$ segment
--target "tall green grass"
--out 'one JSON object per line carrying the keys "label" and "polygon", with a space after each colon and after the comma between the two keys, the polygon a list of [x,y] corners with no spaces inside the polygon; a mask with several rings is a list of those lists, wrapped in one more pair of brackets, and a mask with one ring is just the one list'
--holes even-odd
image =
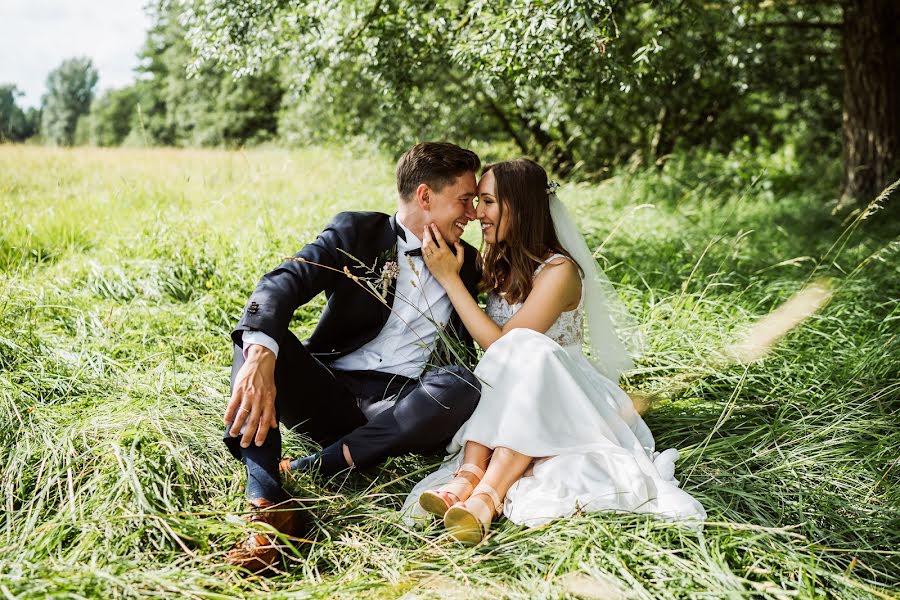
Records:
{"label": "tall green grass", "polygon": [[[411,531],[397,519],[396,508],[430,460],[403,456],[376,470],[323,485],[301,479],[291,490],[308,501],[318,526],[312,544],[300,544],[280,577],[250,579],[221,566],[221,556],[241,534],[243,473],[219,441],[231,352],[228,334],[258,277],[315,235],[331,214],[344,209],[393,210],[392,161],[380,156],[354,156],[335,150],[226,152],[167,150],[61,150],[0,146],[0,487],[0,591],[6,597],[256,596],[429,598],[698,597],[893,597],[900,585],[900,350],[898,346],[900,287],[897,232],[877,214],[848,228],[828,213],[833,165],[799,165],[787,150],[774,156],[693,157],[671,161],[663,172],[623,173],[598,186],[565,184],[559,194],[572,207],[624,298],[641,318],[649,348],[625,384],[661,398],[646,417],[660,447],[680,448],[679,479],[709,510],[710,521],[701,532],[643,517],[599,514],[581,515],[529,531],[500,521],[486,544],[462,549],[435,529]],[[813,279],[830,276],[836,294],[829,305],[785,338],[763,361],[744,366],[726,360],[722,351],[750,325]],[[319,299],[298,312],[292,327],[301,336],[310,331],[321,303]],[[288,436],[288,453],[305,449],[297,436]]]}

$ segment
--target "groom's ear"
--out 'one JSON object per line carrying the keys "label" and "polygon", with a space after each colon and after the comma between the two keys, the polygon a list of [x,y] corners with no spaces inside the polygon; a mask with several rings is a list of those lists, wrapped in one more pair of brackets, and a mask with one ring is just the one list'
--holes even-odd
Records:
{"label": "groom's ear", "polygon": [[420,208],[426,211],[430,210],[431,198],[431,191],[427,184],[423,183],[417,187],[415,194],[415,199]]}

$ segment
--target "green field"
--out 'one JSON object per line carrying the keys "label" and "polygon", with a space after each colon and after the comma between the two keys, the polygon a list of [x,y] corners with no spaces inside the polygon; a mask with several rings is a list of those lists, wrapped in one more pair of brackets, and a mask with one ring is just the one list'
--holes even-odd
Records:
{"label": "green field", "polygon": [[[467,550],[434,530],[412,531],[398,521],[396,509],[427,463],[411,456],[325,486],[305,480],[290,489],[308,500],[319,528],[312,543],[298,545],[282,576],[250,579],[221,566],[221,557],[242,533],[243,472],[219,441],[231,352],[228,335],[259,276],[314,237],[333,212],[349,209],[392,210],[394,202],[392,159],[331,149],[227,151],[55,149],[0,145],[0,422],[3,512],[0,521],[0,592],[5,597],[192,597],[429,598],[894,597],[900,587],[900,264],[900,242],[880,211],[865,220],[842,222],[825,206],[837,184],[835,165],[798,165],[792,155],[674,158],[663,171],[623,173],[598,185],[563,184],[559,196],[570,205],[627,304],[639,315],[649,348],[624,385],[658,397],[646,418],[660,447],[683,451],[676,475],[709,511],[709,521],[701,532],[643,517],[596,514],[572,517],[531,531],[500,521],[484,544]],[[830,304],[784,338],[762,361],[740,366],[723,352],[750,326],[809,282],[828,277],[835,294]],[[301,337],[312,329],[321,301],[299,309],[292,328]],[[302,452],[303,441],[290,437],[287,452]],[[478,244],[476,226],[466,236]]]}

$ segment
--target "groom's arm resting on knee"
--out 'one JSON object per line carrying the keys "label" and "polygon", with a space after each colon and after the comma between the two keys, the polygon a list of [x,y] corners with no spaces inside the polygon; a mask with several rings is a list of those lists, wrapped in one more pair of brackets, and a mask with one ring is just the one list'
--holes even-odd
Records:
{"label": "groom's arm resting on knee", "polygon": [[252,442],[259,446],[264,443],[269,430],[278,426],[275,408],[275,399],[276,391],[274,373],[276,358],[271,350],[261,345],[253,344],[246,349],[246,359],[236,377],[231,396],[224,418],[225,425],[231,424],[230,435],[236,437],[242,433],[241,446],[247,448]]}
{"label": "groom's arm resting on knee", "polygon": [[[252,442],[258,446],[264,443],[269,429],[277,427],[275,404],[276,390],[274,376],[277,349],[288,329],[289,322],[298,307],[305,304],[319,293],[333,288],[339,277],[333,269],[341,270],[346,262],[346,255],[340,251],[349,245],[341,232],[353,231],[351,213],[339,213],[326,227],[313,242],[304,246],[295,256],[306,262],[286,261],[262,277],[248,301],[241,319],[232,334],[233,342],[244,349],[245,361],[235,379],[231,397],[224,416],[225,425],[231,424],[229,432],[233,436],[242,435],[241,446],[247,448]],[[272,348],[254,343],[244,344],[244,334],[250,332],[265,334]]]}

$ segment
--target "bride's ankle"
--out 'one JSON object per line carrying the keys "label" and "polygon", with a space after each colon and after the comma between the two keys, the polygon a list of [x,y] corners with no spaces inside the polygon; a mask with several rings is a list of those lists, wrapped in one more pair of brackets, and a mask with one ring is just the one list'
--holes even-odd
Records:
{"label": "bride's ankle", "polygon": [[451,505],[463,502],[469,498],[473,489],[477,486],[480,481],[479,477],[473,473],[466,471],[457,473],[456,477],[460,477],[469,482],[470,486],[468,489],[460,489],[452,492],[444,490],[439,490],[444,493],[450,501]]}
{"label": "bride's ankle", "polygon": [[481,478],[475,474],[468,471],[461,471],[456,475],[463,478],[467,480],[471,484],[473,489],[480,483]]}
{"label": "bride's ankle", "polygon": [[463,502],[466,508],[476,516],[480,520],[485,523],[491,523],[497,514],[499,509],[491,495],[480,492],[472,494]]}

